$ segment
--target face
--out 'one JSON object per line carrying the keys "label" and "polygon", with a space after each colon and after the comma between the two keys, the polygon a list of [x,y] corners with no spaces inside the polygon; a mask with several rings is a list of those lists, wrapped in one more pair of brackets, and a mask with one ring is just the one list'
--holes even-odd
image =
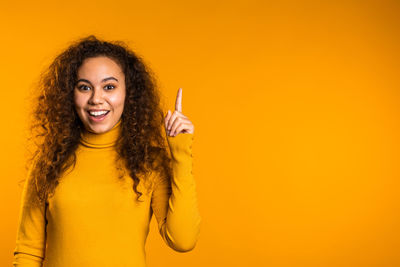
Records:
{"label": "face", "polygon": [[119,120],[123,111],[126,92],[125,83],[125,76],[119,65],[113,60],[107,57],[99,56],[85,59],[78,70],[77,77],[77,82],[74,89],[74,99],[75,109],[79,117],[88,131],[95,133],[103,133],[109,131]]}

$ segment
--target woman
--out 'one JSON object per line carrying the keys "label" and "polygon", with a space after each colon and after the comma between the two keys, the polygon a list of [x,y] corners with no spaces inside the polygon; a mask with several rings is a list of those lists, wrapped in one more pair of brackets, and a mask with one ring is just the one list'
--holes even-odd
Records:
{"label": "woman", "polygon": [[37,149],[33,156],[23,192],[13,266],[49,266],[56,267],[69,266],[146,266],[145,244],[149,229],[149,225],[153,212],[156,218],[160,235],[169,247],[180,252],[190,251],[194,248],[199,236],[201,218],[197,207],[196,187],[192,171],[192,147],[194,127],[190,120],[182,113],[182,90],[179,88],[174,112],[168,111],[165,117],[160,105],[160,98],[152,75],[141,59],[122,42],[104,42],[91,35],[73,44],[56,58],[47,71],[42,75],[32,129],[33,136],[38,138]]}

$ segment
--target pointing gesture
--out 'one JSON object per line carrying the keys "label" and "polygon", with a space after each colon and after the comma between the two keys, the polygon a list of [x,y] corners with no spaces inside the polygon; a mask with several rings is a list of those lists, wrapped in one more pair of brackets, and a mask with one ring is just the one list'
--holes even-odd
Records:
{"label": "pointing gesture", "polygon": [[175,136],[180,133],[188,133],[193,134],[194,132],[194,126],[190,120],[182,113],[182,88],[179,88],[176,99],[175,106],[175,111],[171,114],[171,110],[168,110],[167,114],[164,120],[165,126],[166,131],[168,136]]}
{"label": "pointing gesture", "polygon": [[175,110],[180,112],[181,114],[182,112],[182,89],[180,88],[179,87],[176,100],[175,105]]}

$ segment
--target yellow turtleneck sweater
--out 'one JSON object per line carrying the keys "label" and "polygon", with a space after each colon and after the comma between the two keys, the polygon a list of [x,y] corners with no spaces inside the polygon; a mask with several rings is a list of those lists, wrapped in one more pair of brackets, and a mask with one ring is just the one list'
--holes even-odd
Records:
{"label": "yellow turtleneck sweater", "polygon": [[109,131],[102,134],[96,134],[86,131],[81,134],[81,142],[76,152],[77,158],[75,167],[68,170],[63,174],[53,196],[49,198],[43,206],[34,205],[30,198],[36,192],[29,182],[32,178],[29,172],[23,191],[13,266],[22,266],[78,267],[125,266],[146,267],[145,243],[149,230],[149,225],[153,212],[157,221],[160,234],[168,246],[179,252],[185,252],[193,249],[199,237],[201,219],[198,208],[195,182],[192,171],[192,150],[193,134],[181,133],[174,137],[166,136],[172,156],[173,181],[163,181],[154,177],[157,183],[148,195],[141,182],[137,189],[144,194],[139,198],[145,202],[135,203],[136,195],[132,188],[133,180],[126,173],[121,182],[113,160],[116,155],[114,146],[121,129],[121,120]]}

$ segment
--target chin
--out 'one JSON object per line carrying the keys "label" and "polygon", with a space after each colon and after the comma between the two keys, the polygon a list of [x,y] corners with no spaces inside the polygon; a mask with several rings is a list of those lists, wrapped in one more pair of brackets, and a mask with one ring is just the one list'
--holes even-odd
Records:
{"label": "chin", "polygon": [[94,133],[99,134],[104,133],[110,130],[111,129],[111,125],[110,123],[106,123],[103,125],[93,125],[90,123],[88,123],[86,129],[91,132]]}

